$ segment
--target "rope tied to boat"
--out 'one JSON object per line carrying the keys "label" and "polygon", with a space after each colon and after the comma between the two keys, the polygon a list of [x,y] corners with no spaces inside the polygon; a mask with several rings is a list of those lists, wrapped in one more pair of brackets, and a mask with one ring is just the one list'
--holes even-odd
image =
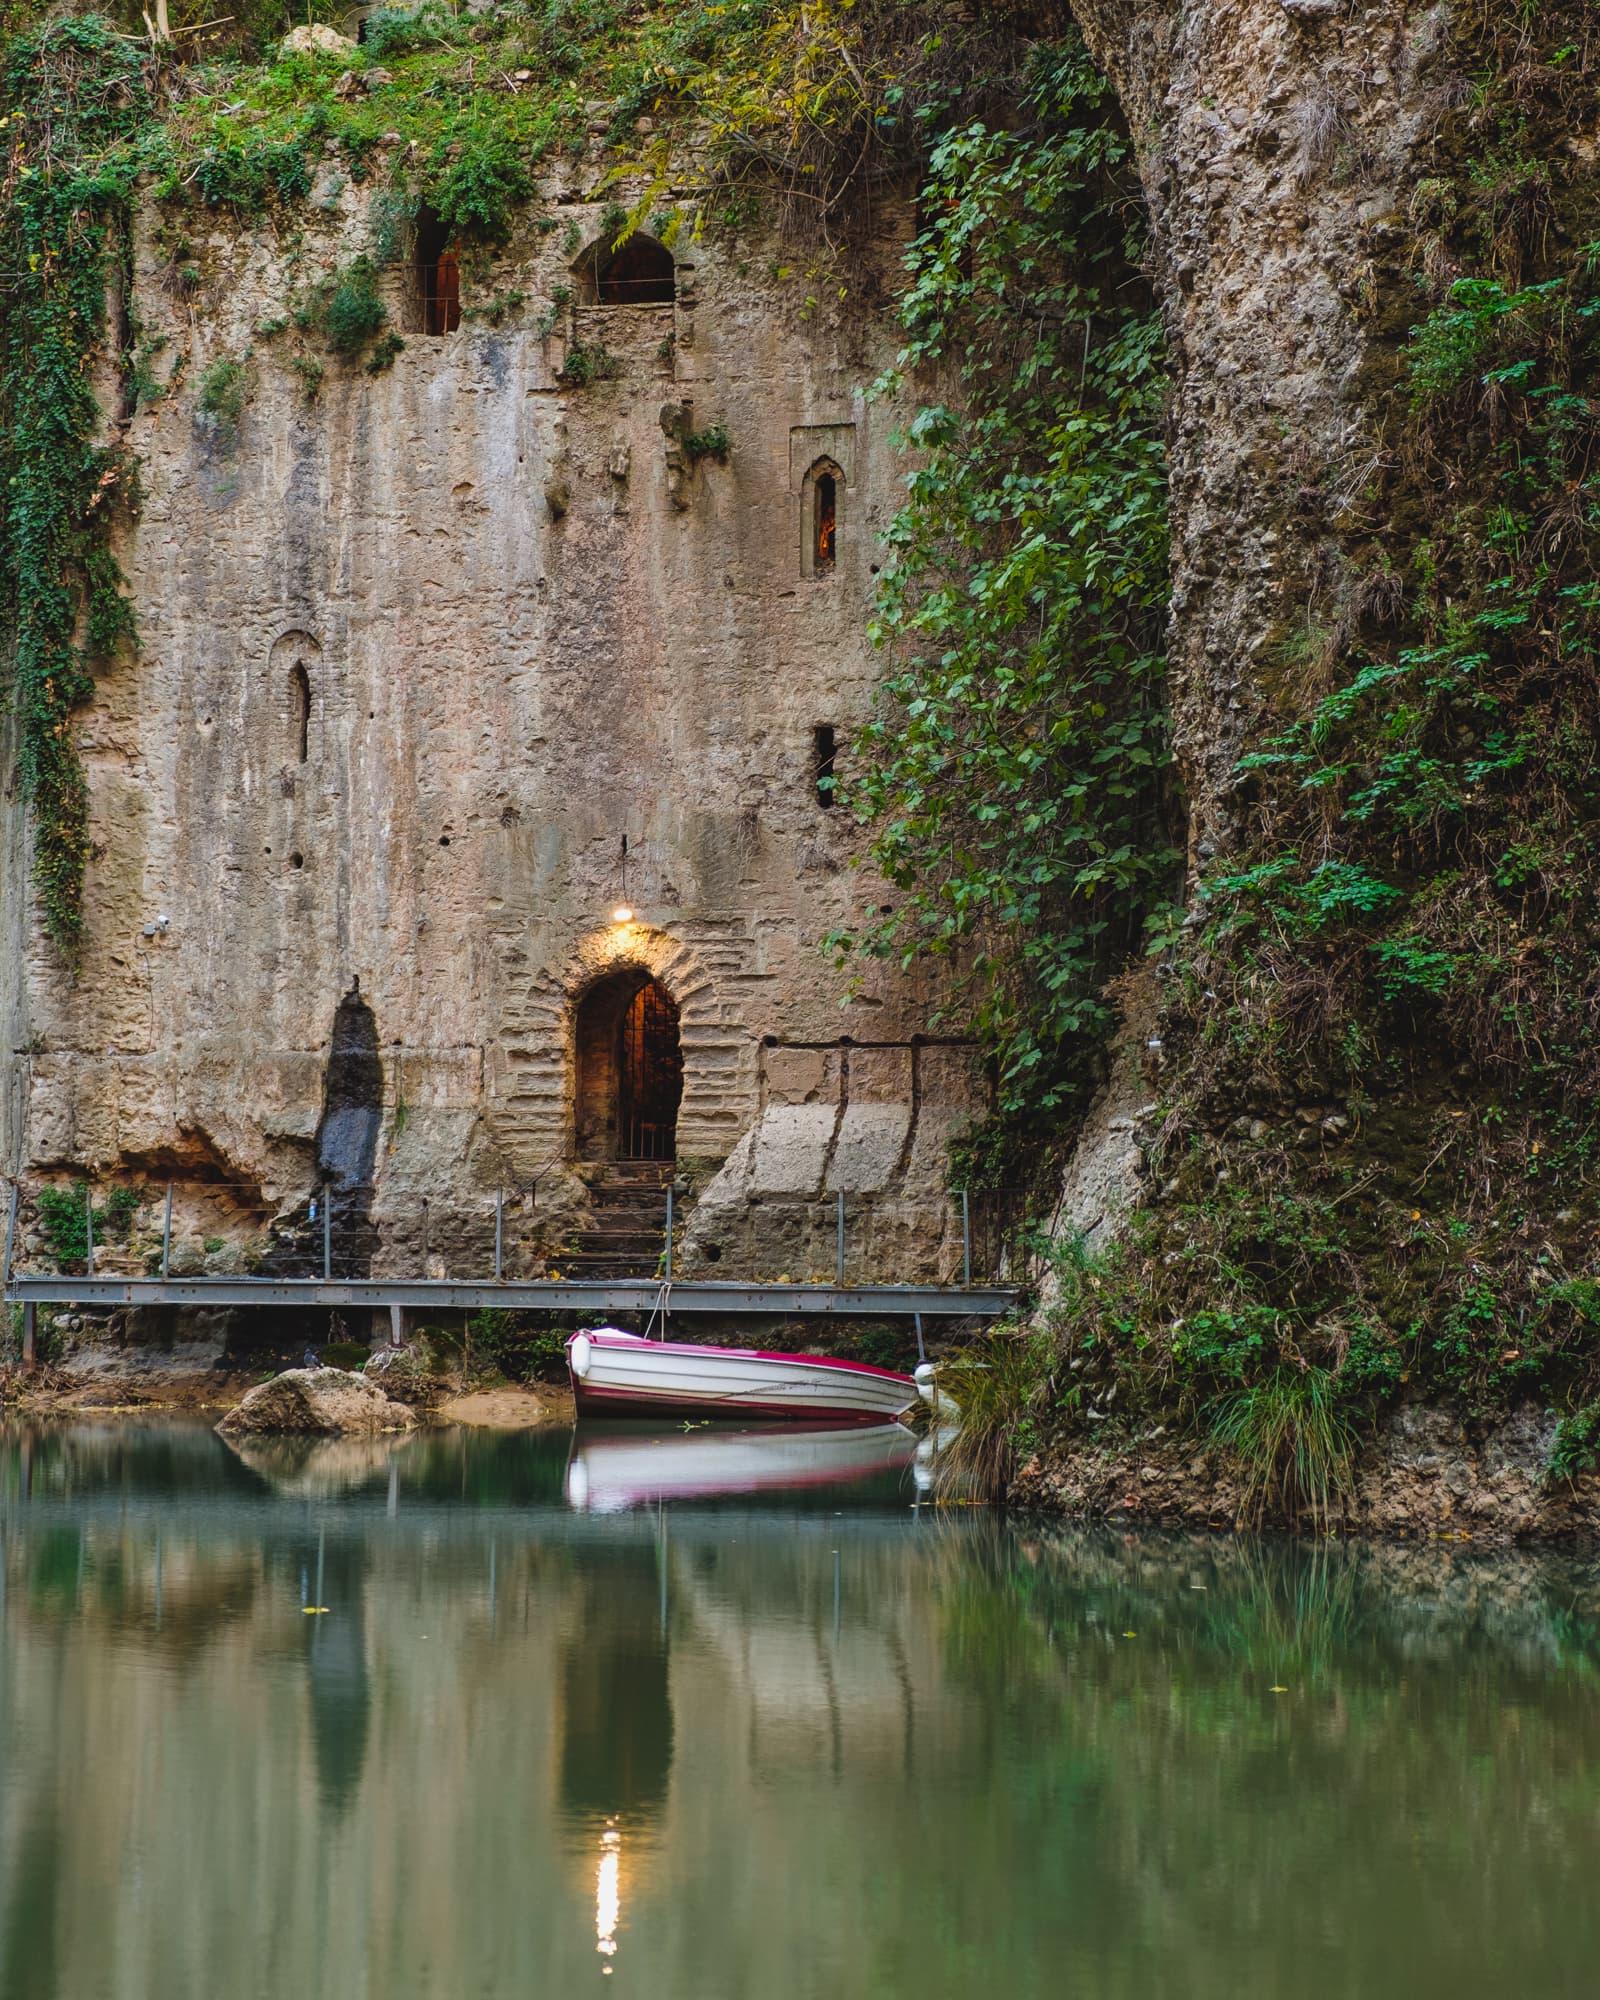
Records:
{"label": "rope tied to boat", "polygon": [[659,1337],[664,1343],[667,1335],[667,1319],[670,1308],[670,1296],[672,1288],[672,1281],[669,1277],[661,1283],[646,1326],[644,1337],[648,1339],[652,1337],[652,1329],[659,1315],[661,1322],[661,1332]]}

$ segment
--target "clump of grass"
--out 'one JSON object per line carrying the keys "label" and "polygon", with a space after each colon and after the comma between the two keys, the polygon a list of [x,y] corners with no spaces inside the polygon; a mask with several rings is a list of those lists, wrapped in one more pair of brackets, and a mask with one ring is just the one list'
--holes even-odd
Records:
{"label": "clump of grass", "polygon": [[940,1455],[941,1482],[1003,1504],[1020,1463],[1034,1447],[1033,1412],[1048,1372],[1038,1351],[1040,1335],[1023,1330],[998,1329],[985,1334],[938,1369],[938,1386],[959,1408],[959,1430]]}
{"label": "clump of grass", "polygon": [[1245,1483],[1241,1513],[1247,1520],[1259,1520],[1267,1505],[1275,1504],[1297,1517],[1308,1515],[1317,1528],[1326,1524],[1351,1487],[1356,1441],[1351,1426],[1339,1409],[1333,1371],[1319,1367],[1281,1363],[1262,1377],[1227,1394],[1215,1405],[1211,1422],[1211,1438],[1236,1461]]}

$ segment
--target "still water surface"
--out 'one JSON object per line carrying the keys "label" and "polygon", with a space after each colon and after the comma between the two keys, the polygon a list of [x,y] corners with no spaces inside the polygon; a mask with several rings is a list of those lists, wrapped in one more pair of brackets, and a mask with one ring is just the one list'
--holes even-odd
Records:
{"label": "still water surface", "polygon": [[1374,1549],[1049,1530],[918,1504],[914,1470],[878,1445],[788,1446],[779,1471],[746,1441],[697,1432],[646,1438],[432,1434],[401,1441],[229,1446],[201,1427],[85,1425],[0,1435],[0,1993],[37,1999],[504,2000],[591,1993],[668,2000],[941,2000],[941,1996],[1297,1996],[1574,1996],[1595,1991],[1600,1913],[1600,1567],[1574,1558],[1480,1555],[1461,1545]]}

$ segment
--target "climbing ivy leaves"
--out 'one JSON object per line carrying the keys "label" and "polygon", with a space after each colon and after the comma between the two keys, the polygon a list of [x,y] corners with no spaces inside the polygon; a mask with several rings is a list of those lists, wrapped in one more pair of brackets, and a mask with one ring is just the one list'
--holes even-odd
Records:
{"label": "climbing ivy leaves", "polygon": [[139,127],[151,115],[143,57],[136,46],[95,19],[66,20],[9,44],[3,68],[6,156],[0,191],[0,250],[9,286],[0,341],[0,468],[4,481],[0,552],[14,617],[13,673],[22,781],[33,815],[35,883],[47,932],[70,962],[81,944],[83,876],[89,849],[87,786],[71,717],[92,692],[91,663],[132,639],[132,623],[107,535],[115,508],[133,502],[135,484],[131,457],[98,439],[101,418],[89,367],[104,330],[109,259],[120,236],[132,171],[97,164],[104,148]]}
{"label": "climbing ivy leaves", "polygon": [[872,625],[874,641],[898,658],[859,750],[865,769],[847,796],[873,831],[873,859],[903,895],[871,928],[834,937],[834,948],[912,962],[925,953],[954,959],[974,1026],[997,1054],[1003,1107],[1012,1113],[1048,1110],[1069,1094],[1109,1016],[1102,990],[1170,880],[1175,861],[1163,809],[1168,737],[1160,636],[1168,586],[1162,347],[1158,322],[1139,277],[1141,212],[1108,86],[1076,42],[1054,46],[1035,73],[1021,129],[970,123],[949,130],[934,148],[902,312],[907,339],[894,382],[941,380],[948,395],[919,409],[906,438],[915,455]]}

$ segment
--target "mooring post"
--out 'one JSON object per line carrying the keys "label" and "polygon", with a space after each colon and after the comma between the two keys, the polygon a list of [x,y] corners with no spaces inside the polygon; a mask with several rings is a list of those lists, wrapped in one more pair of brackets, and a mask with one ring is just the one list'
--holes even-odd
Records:
{"label": "mooring post", "polygon": [[665,1263],[665,1280],[670,1283],[673,1275],[674,1200],[674,1189],[670,1181],[666,1190]]}
{"label": "mooring post", "polygon": [[161,1263],[161,1277],[164,1282],[168,1279],[169,1273],[172,1221],[173,1187],[169,1181],[166,1188]]}
{"label": "mooring post", "polygon": [[969,1190],[964,1187],[962,1191],[963,1285],[969,1289],[972,1281],[971,1274],[971,1248],[970,1197]]}
{"label": "mooring post", "polygon": [[94,1274],[94,1248],[92,1190],[85,1182],[86,1250],[86,1275],[91,1279]]}
{"label": "mooring post", "polygon": [[323,1282],[331,1281],[332,1250],[332,1210],[329,1184],[322,1183],[323,1253]]}
{"label": "mooring post", "polygon": [[36,1364],[36,1330],[37,1308],[35,1302],[27,1301],[23,1308],[22,1360],[23,1369],[32,1373]]}
{"label": "mooring post", "polygon": [[11,1186],[8,1209],[3,1268],[0,1268],[0,1294],[8,1287],[11,1275],[19,1202],[19,1185],[14,1181]]}
{"label": "mooring post", "polygon": [[842,1188],[837,1191],[836,1239],[836,1281],[839,1288],[844,1288],[846,1265],[845,1204],[845,1194]]}
{"label": "mooring post", "polygon": [[494,1275],[497,1283],[503,1280],[503,1241],[504,1189],[496,1189]]}

